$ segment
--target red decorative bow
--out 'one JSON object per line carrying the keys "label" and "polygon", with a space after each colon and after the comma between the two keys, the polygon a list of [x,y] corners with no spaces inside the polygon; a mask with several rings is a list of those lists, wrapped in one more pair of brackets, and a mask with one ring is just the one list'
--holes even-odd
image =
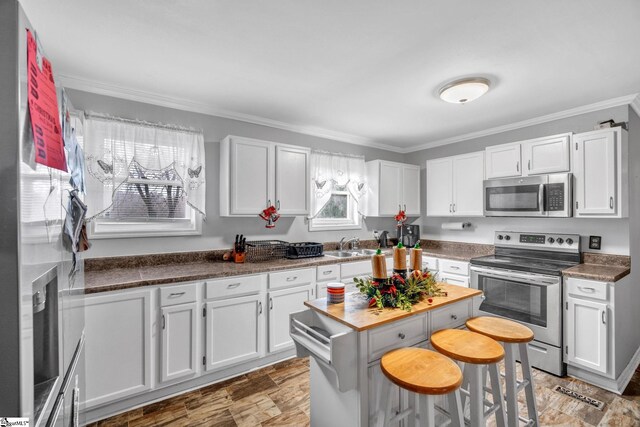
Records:
{"label": "red decorative bow", "polygon": [[275,222],[280,218],[280,214],[278,214],[276,207],[271,205],[263,210],[259,215],[259,217],[266,221],[267,221],[266,228],[275,228]]}
{"label": "red decorative bow", "polygon": [[399,226],[403,224],[407,221],[407,217],[405,212],[404,210],[400,210],[398,213],[397,215],[396,213],[395,219],[398,223],[398,227]]}

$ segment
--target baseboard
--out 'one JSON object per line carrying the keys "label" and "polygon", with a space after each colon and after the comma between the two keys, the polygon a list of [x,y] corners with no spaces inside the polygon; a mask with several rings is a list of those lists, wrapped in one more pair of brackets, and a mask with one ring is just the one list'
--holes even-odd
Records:
{"label": "baseboard", "polygon": [[630,381],[634,374],[640,364],[640,346],[636,351],[634,355],[629,363],[617,379],[618,387],[621,391],[621,394],[625,390]]}
{"label": "baseboard", "polygon": [[601,375],[575,366],[567,365],[567,374],[572,377],[581,380],[617,394],[621,395],[624,391],[633,376],[634,373],[640,364],[640,346],[628,364],[619,376],[615,379],[608,378]]}
{"label": "baseboard", "polygon": [[295,348],[267,356],[260,359],[226,368],[216,372],[204,374],[186,381],[153,389],[131,397],[106,404],[90,408],[85,411],[85,415],[86,425],[163,400],[201,388],[208,385],[218,383],[234,377],[252,372],[273,364],[295,357]]}

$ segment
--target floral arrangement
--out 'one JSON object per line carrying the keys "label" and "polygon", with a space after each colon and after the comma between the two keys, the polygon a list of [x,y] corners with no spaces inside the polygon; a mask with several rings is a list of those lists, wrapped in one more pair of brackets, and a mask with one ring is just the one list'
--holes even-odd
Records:
{"label": "floral arrangement", "polygon": [[382,281],[369,278],[365,279],[355,278],[354,281],[360,292],[366,296],[369,302],[369,307],[376,307],[380,309],[384,307],[400,308],[407,311],[411,311],[412,305],[418,302],[425,297],[444,296],[448,295],[438,285],[433,274],[427,271],[414,270],[406,279],[398,274],[394,274],[390,279]]}

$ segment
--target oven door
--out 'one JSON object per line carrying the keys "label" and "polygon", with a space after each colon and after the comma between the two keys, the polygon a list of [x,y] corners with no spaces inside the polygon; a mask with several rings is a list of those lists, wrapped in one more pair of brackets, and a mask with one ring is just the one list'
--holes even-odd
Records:
{"label": "oven door", "polygon": [[559,347],[561,346],[561,277],[543,275],[475,266],[471,266],[471,273],[472,287],[481,290],[484,294],[480,309],[480,313],[508,318],[522,323],[531,328],[534,333],[535,340]]}
{"label": "oven door", "polygon": [[546,216],[544,195],[545,191],[545,186],[548,180],[547,176],[537,176],[533,177],[493,180],[485,180],[483,185],[484,191],[484,216]]}

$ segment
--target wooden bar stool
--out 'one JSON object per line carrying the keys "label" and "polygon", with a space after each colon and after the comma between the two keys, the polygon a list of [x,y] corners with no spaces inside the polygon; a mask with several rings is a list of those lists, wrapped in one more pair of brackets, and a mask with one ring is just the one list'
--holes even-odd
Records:
{"label": "wooden bar stool", "polygon": [[[464,426],[462,409],[459,388],[463,378],[460,368],[449,358],[430,350],[410,347],[393,350],[385,354],[380,361],[381,369],[383,373],[389,381],[383,381],[377,415],[377,427],[387,426],[392,423],[408,417],[409,425],[416,423],[424,427],[435,427],[435,410],[439,409],[450,417],[451,425],[459,427]],[[402,389],[408,390],[415,397],[414,406],[418,409],[407,408],[396,415],[392,414],[393,397],[390,392],[391,382],[395,384]],[[435,396],[448,394],[449,408],[448,412],[436,407],[435,402]]]}
{"label": "wooden bar stool", "polygon": [[[520,420],[531,426],[539,426],[531,369],[529,361],[527,343],[533,340],[534,335],[531,329],[519,323],[506,319],[495,317],[483,316],[466,320],[466,327],[470,330],[484,335],[502,343],[505,350],[505,366],[506,404],[508,426],[516,426]],[[527,405],[528,419],[519,416],[518,409],[517,395],[524,388]],[[516,372],[516,352],[518,348],[524,381],[518,382]]]}
{"label": "wooden bar stool", "polygon": [[[495,413],[497,427],[505,427],[505,413],[498,367],[498,363],[504,358],[505,352],[500,344],[489,337],[473,332],[457,329],[446,329],[433,333],[430,339],[432,346],[439,352],[457,361],[464,363],[464,380],[465,388],[461,388],[461,392],[470,399],[470,423],[473,427],[486,425],[486,420]],[[490,384],[490,389],[485,389],[485,369],[489,370]],[[493,398],[493,402],[485,401],[485,391],[491,391]]]}

